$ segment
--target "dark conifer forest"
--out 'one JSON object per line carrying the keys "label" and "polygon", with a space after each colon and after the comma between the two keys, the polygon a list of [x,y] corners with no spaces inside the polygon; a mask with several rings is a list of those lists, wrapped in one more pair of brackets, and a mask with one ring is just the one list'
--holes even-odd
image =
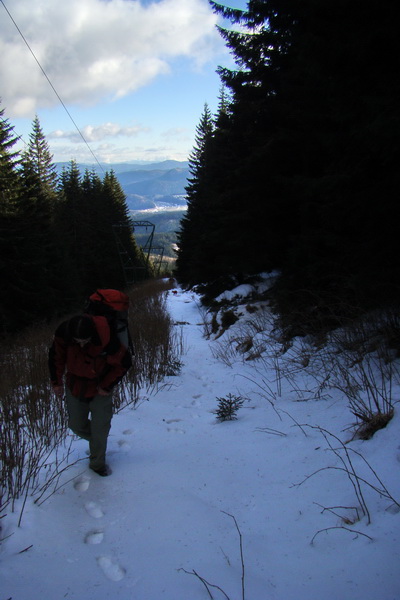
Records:
{"label": "dark conifer forest", "polygon": [[400,255],[398,250],[399,204],[399,58],[395,1],[304,0],[300,2],[276,0],[250,0],[246,11],[230,9],[211,1],[214,10],[232,23],[231,28],[219,30],[238,65],[235,70],[219,69],[223,90],[217,115],[213,116],[206,105],[200,119],[190,164],[192,176],[188,186],[188,213],[180,224],[177,277],[184,286],[198,285],[206,298],[225,288],[229,278],[233,286],[247,277],[263,271],[277,271],[280,275],[270,297],[283,321],[306,325],[307,321],[326,320],[335,324],[336,319],[381,307],[399,307]]}
{"label": "dark conifer forest", "polygon": [[[147,268],[132,235],[132,229],[125,197],[113,172],[105,173],[103,179],[89,171],[82,177],[76,164],[72,161],[59,178],[37,116],[34,120],[30,140],[22,154],[14,150],[17,139],[3,109],[0,112],[0,254],[1,276],[0,299],[0,334],[10,333],[59,316],[77,308],[83,308],[86,296],[99,287],[126,288],[131,273],[136,270],[144,277]],[[130,271],[122,266],[130,264]]]}

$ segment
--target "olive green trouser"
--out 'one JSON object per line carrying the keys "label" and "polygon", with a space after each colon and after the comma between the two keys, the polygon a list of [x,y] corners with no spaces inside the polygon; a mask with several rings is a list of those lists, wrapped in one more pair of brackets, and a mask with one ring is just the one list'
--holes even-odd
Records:
{"label": "olive green trouser", "polygon": [[73,395],[67,387],[66,394],[67,409],[69,417],[68,426],[79,437],[89,441],[90,459],[90,468],[97,470],[105,467],[105,460],[107,445],[107,440],[111,425],[112,413],[112,396],[101,396],[97,395],[91,400],[83,401]]}

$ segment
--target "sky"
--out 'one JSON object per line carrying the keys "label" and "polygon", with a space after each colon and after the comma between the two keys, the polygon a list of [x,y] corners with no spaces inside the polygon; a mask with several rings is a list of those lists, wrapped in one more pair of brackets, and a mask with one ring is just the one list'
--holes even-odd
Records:
{"label": "sky", "polygon": [[[0,97],[4,115],[14,127],[14,133],[21,138],[21,149],[28,141],[34,117],[38,116],[55,162],[74,160],[90,164],[96,161],[110,163],[133,161],[187,160],[194,145],[195,131],[206,102],[214,114],[217,110],[220,80],[216,72],[218,65],[233,66],[233,60],[216,28],[217,23],[222,24],[220,17],[214,14],[207,0],[67,0],[0,0]],[[229,0],[223,4],[236,8],[246,9],[247,0]]]}
{"label": "sky", "polygon": [[[164,379],[158,388],[140,390],[136,408],[128,407],[113,417],[106,459],[113,473],[102,479],[88,469],[87,442],[70,436],[58,454],[60,476],[36,504],[43,478],[32,496],[18,500],[13,514],[8,506],[2,525],[0,552],[1,599],[30,600],[210,600],[399,600],[400,516],[399,440],[400,416],[396,407],[393,419],[368,441],[353,440],[349,425],[354,421],[345,394],[331,385],[334,379],[333,364],[340,360],[336,351],[331,362],[328,346],[318,349],[309,339],[295,338],[290,348],[279,343],[276,330],[270,331],[271,316],[263,303],[254,303],[253,286],[242,285],[219,298],[238,297],[237,322],[228,330],[205,339],[198,295],[177,289],[167,297],[167,306],[183,348],[181,371]],[[218,398],[227,398],[229,393],[244,400],[233,421],[217,422]],[[52,458],[44,457],[43,479],[52,467]],[[251,354],[265,346],[263,356],[249,361]],[[393,382],[392,399],[399,397],[399,383]],[[247,341],[247,353],[240,349],[240,340]],[[249,333],[255,344],[249,351]],[[253,328],[245,321],[257,319]],[[310,360],[307,367],[304,359],[308,351]],[[16,525],[23,507],[21,526]],[[245,310],[251,304],[256,313]],[[70,448],[68,460],[61,460]]]}

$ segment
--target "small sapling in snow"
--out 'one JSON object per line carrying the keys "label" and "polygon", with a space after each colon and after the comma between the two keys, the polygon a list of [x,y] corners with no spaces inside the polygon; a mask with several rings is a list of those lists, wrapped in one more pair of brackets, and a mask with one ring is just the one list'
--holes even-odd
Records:
{"label": "small sapling in snow", "polygon": [[229,393],[226,398],[217,397],[218,405],[218,409],[213,413],[216,414],[217,420],[221,422],[229,420],[237,420],[237,412],[242,406],[244,402],[242,398]]}

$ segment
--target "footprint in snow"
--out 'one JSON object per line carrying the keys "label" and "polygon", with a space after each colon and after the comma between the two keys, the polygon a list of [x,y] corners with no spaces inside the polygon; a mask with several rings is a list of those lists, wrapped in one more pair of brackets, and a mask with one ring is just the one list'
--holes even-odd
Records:
{"label": "footprint in snow", "polygon": [[77,491],[82,492],[86,491],[89,487],[90,483],[90,478],[86,476],[81,476],[75,481],[74,485],[74,489]]}
{"label": "footprint in snow", "polygon": [[102,556],[97,558],[97,563],[107,578],[113,581],[119,581],[124,578],[126,572],[124,568],[110,558],[106,556]]}
{"label": "footprint in snow", "polygon": [[127,429],[122,432],[124,436],[125,435],[130,435],[134,432],[130,429]]}
{"label": "footprint in snow", "polygon": [[130,448],[130,444],[126,441],[122,439],[118,441],[118,446],[122,449],[129,450]]}
{"label": "footprint in snow", "polygon": [[94,545],[99,544],[103,541],[104,537],[104,532],[100,530],[94,530],[87,533],[84,539],[85,544]]}
{"label": "footprint in snow", "polygon": [[394,514],[398,514],[400,512],[400,508],[397,504],[393,504],[386,508],[386,512],[387,512],[394,515]]}
{"label": "footprint in snow", "polygon": [[90,501],[85,504],[85,508],[87,512],[91,517],[96,518],[100,518],[105,515],[104,514],[101,508],[96,502]]}

